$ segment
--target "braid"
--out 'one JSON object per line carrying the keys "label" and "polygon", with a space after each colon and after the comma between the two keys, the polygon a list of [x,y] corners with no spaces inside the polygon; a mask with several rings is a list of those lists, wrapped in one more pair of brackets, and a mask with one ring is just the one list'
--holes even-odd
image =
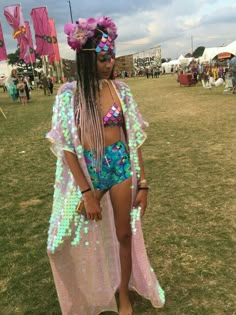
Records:
{"label": "braid", "polygon": [[[81,135],[81,141],[82,145],[88,144],[90,149],[94,149],[99,165],[104,152],[104,133],[101,114],[99,98],[99,84],[98,80],[96,62],[97,64],[97,54],[93,51],[82,51],[77,54],[77,59],[78,85],[77,94],[75,100],[75,113],[79,114],[79,124]],[[93,48],[96,43],[93,38],[86,43],[86,48]],[[99,37],[102,38],[100,32],[97,32],[97,41],[99,41]],[[77,124],[78,124],[78,118],[76,120]]]}

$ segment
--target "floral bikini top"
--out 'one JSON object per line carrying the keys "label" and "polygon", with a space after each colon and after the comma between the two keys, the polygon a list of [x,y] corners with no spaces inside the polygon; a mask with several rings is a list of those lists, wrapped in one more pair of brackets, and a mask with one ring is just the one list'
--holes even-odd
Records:
{"label": "floral bikini top", "polygon": [[112,127],[116,126],[121,127],[124,121],[124,120],[121,108],[116,102],[114,102],[107,114],[103,117],[104,128],[105,127]]}

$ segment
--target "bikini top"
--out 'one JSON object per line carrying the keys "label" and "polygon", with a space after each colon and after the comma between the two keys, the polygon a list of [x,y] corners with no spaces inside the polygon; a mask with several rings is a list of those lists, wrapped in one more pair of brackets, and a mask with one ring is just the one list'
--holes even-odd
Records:
{"label": "bikini top", "polygon": [[104,128],[105,127],[112,127],[116,126],[121,127],[124,121],[124,120],[121,108],[116,102],[114,102],[107,114],[103,117]]}
{"label": "bikini top", "polygon": [[[103,121],[104,127],[113,127],[117,126],[118,127],[122,127],[123,123],[124,123],[124,119],[121,107],[115,100],[110,85],[108,84],[110,92],[112,96],[114,102],[107,113],[103,118]],[[79,115],[78,115],[77,118],[79,122]]]}

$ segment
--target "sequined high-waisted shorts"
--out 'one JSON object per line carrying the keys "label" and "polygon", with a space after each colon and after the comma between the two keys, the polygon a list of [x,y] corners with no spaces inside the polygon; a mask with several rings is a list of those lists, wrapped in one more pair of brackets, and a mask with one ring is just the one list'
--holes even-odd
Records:
{"label": "sequined high-waisted shorts", "polygon": [[94,155],[94,150],[85,150],[84,155],[87,166],[88,171],[90,175],[95,190],[101,190],[105,191],[109,189],[114,185],[122,182],[127,179],[131,176],[131,171],[130,156],[125,144],[121,140],[109,146],[105,147],[104,156],[101,164],[101,168],[97,168],[97,161]]}

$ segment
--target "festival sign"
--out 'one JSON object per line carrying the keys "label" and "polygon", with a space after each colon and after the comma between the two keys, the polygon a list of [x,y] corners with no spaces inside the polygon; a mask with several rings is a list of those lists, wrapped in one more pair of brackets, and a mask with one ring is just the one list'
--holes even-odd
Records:
{"label": "festival sign", "polygon": [[161,48],[160,46],[156,46],[156,47],[148,49],[144,51],[137,53],[133,54],[133,60],[134,68],[138,69],[151,68],[155,68],[161,65]]}
{"label": "festival sign", "polygon": [[223,53],[219,53],[217,56],[218,59],[227,59],[231,58],[231,53],[227,52],[221,52]]}

